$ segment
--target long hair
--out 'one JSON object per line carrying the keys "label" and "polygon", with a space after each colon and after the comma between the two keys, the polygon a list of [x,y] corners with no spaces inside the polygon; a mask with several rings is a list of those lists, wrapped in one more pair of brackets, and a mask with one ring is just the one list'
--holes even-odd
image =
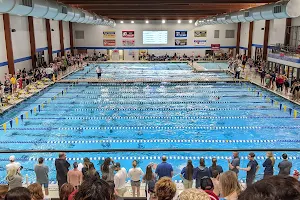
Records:
{"label": "long hair", "polygon": [[267,157],[272,161],[272,165],[273,167],[275,163],[275,159],[273,153],[274,152],[269,151],[267,153]]}
{"label": "long hair", "polygon": [[44,199],[44,195],[42,190],[42,186],[40,184],[36,183],[29,185],[28,188],[31,194],[32,200],[42,200]]}
{"label": "long hair", "polygon": [[218,159],[214,158],[212,160],[212,170],[217,170],[217,160]]}
{"label": "long hair", "polygon": [[240,184],[238,182],[237,176],[235,172],[231,171],[227,171],[227,172],[221,174],[220,179],[221,190],[224,197],[226,197],[232,193],[235,192],[238,194],[241,192]]}
{"label": "long hair", "polygon": [[88,169],[87,174],[91,176],[94,175],[95,175],[96,171],[96,170],[93,163],[91,161],[88,165]]}
{"label": "long hair", "polygon": [[186,168],[187,178],[187,180],[193,180],[193,172],[194,166],[193,168],[192,160],[188,160]]}
{"label": "long hair", "polygon": [[145,180],[149,181],[153,179],[153,173],[151,165],[148,165],[146,169]]}
{"label": "long hair", "polygon": [[109,167],[111,160],[109,157],[105,159],[104,162],[101,166],[101,171],[104,172],[108,173],[109,171]]}
{"label": "long hair", "polygon": [[73,186],[71,184],[67,183],[66,183],[64,184],[63,184],[59,192],[60,200],[68,200],[68,198],[73,191],[75,190]]}
{"label": "long hair", "polygon": [[15,167],[10,167],[12,168],[9,168],[6,178],[6,180],[10,180],[11,178],[17,174],[17,170],[19,170]]}

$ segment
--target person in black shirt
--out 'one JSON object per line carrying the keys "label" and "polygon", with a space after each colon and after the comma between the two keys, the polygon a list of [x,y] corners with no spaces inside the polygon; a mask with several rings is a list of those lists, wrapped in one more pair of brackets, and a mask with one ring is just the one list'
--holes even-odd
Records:
{"label": "person in black shirt", "polygon": [[238,165],[237,169],[242,170],[247,172],[246,181],[247,187],[248,187],[253,184],[253,183],[255,179],[256,174],[259,169],[259,166],[257,162],[254,158],[255,158],[255,154],[251,152],[248,156],[249,162],[247,166],[247,168],[240,168]]}
{"label": "person in black shirt", "polygon": [[59,189],[60,191],[61,186],[65,183],[67,183],[67,174],[69,170],[70,165],[66,160],[66,154],[62,152],[60,153],[59,154],[59,158],[55,160],[55,165],[57,174],[57,178]]}

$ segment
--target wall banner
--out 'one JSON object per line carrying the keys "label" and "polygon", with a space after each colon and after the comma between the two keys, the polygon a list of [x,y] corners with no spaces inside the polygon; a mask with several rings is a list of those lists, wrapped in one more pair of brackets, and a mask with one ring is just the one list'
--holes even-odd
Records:
{"label": "wall banner", "polygon": [[197,46],[205,46],[207,41],[208,40],[201,40],[195,39],[194,41],[194,45]]}
{"label": "wall banner", "polygon": [[195,30],[194,33],[194,37],[207,37],[207,31],[205,30]]}
{"label": "wall banner", "polygon": [[115,31],[103,31],[103,38],[115,38],[116,36]]}
{"label": "wall banner", "polygon": [[103,46],[115,46],[116,45],[116,41],[114,40],[110,40],[104,39],[103,42]]}
{"label": "wall banner", "polygon": [[220,44],[211,44],[211,49],[214,51],[219,51],[220,49]]}
{"label": "wall banner", "polygon": [[187,45],[187,39],[175,39],[175,46],[183,46]]}
{"label": "wall banner", "polygon": [[134,31],[122,31],[122,37],[125,38],[134,38]]}
{"label": "wall banner", "polygon": [[123,40],[122,42],[123,46],[135,46],[135,40]]}
{"label": "wall banner", "polygon": [[175,37],[187,37],[187,31],[175,31]]}

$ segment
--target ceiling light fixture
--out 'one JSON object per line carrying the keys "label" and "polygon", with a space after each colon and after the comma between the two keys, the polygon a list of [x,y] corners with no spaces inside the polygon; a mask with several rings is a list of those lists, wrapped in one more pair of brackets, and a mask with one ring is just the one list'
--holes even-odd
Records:
{"label": "ceiling light fixture", "polygon": [[131,21],[132,24],[134,24],[134,21]]}
{"label": "ceiling light fixture", "polygon": [[145,23],[148,24],[149,22],[147,19]]}
{"label": "ceiling light fixture", "polygon": [[182,23],[181,22],[181,20],[178,20],[178,24]]}
{"label": "ceiling light fixture", "polygon": [[120,21],[121,24],[125,23],[123,22],[125,21]]}
{"label": "ceiling light fixture", "polygon": [[193,20],[189,20],[190,25],[192,22],[193,24]]}
{"label": "ceiling light fixture", "polygon": [[163,25],[165,23],[167,22],[164,20],[162,20]]}

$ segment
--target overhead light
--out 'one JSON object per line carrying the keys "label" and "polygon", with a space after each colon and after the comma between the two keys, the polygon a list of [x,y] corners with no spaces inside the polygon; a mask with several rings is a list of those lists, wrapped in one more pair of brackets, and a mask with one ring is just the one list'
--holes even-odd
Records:
{"label": "overhead light", "polygon": [[193,24],[193,20],[189,20],[190,25],[192,22]]}
{"label": "overhead light", "polygon": [[120,21],[121,24],[125,23],[123,22],[125,21]]}
{"label": "overhead light", "polygon": [[150,22],[147,20],[144,22],[147,24]]}
{"label": "overhead light", "polygon": [[162,20],[163,25],[165,23],[167,22],[164,20]]}
{"label": "overhead light", "polygon": [[131,21],[132,24],[134,24],[134,21]]}
{"label": "overhead light", "polygon": [[181,22],[181,20],[178,20],[178,24],[182,23]]}

